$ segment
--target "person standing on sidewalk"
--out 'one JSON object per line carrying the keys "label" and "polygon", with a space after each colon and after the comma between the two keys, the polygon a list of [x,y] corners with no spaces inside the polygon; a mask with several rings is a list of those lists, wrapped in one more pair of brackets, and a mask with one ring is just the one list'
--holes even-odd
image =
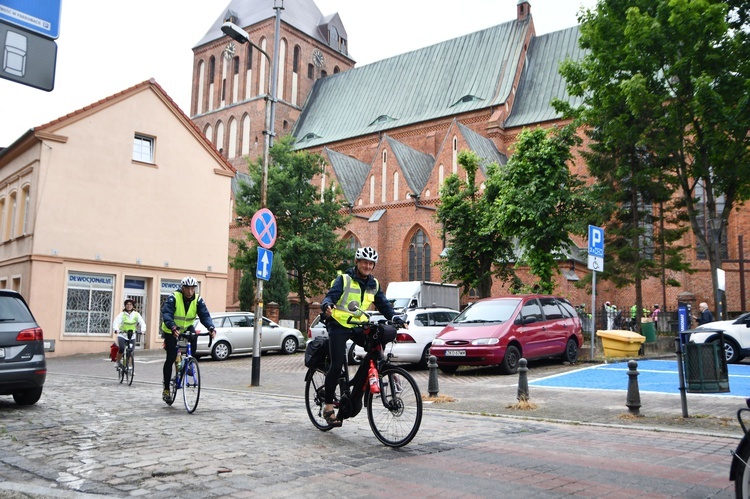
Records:
{"label": "person standing on sidewalk", "polygon": [[698,325],[706,324],[714,321],[713,315],[709,309],[706,302],[701,302],[699,305],[700,311],[700,315],[693,318],[697,321]]}
{"label": "person standing on sidewalk", "polygon": [[124,310],[114,319],[112,327],[117,334],[118,352],[116,358],[115,365],[116,369],[120,364],[125,349],[126,339],[126,333],[130,331],[135,333],[137,329],[143,334],[145,334],[146,328],[146,324],[139,312],[134,310],[134,303],[132,299],[126,299],[124,302]]}
{"label": "person standing on sidewalk", "polygon": [[[192,277],[188,276],[181,280],[181,290],[173,293],[165,302],[162,308],[162,320],[161,329],[164,340],[166,352],[166,357],[163,369],[163,390],[162,397],[165,401],[169,399],[170,394],[169,385],[172,374],[172,366],[176,360],[178,335],[192,325],[197,317],[210,333],[211,338],[215,338],[215,328],[208,310],[202,298],[196,294],[197,281]],[[193,337],[190,342],[193,353],[197,350],[197,338]]]}

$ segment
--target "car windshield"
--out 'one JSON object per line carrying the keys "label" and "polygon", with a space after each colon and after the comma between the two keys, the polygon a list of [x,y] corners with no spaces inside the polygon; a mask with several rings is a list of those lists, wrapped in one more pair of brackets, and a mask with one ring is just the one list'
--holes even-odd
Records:
{"label": "car windshield", "polygon": [[463,311],[459,316],[454,319],[453,323],[474,323],[497,322],[504,322],[510,319],[513,315],[521,300],[519,299],[503,299],[501,300],[492,300],[477,302],[472,305]]}

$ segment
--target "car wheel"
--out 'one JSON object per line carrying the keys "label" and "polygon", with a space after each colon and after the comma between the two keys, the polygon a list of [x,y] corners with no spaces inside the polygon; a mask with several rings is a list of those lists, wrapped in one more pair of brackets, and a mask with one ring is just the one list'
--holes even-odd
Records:
{"label": "car wheel", "polygon": [[724,343],[724,347],[726,362],[729,364],[739,363],[740,359],[740,350],[739,346],[736,341],[731,338],[725,336]]}
{"label": "car wheel", "polygon": [[430,351],[431,344],[427,344],[423,352],[421,360],[417,363],[417,367],[420,369],[428,369],[429,365]]}
{"label": "car wheel", "polygon": [[43,388],[39,386],[39,388],[28,389],[20,391],[14,392],[12,395],[15,402],[19,405],[32,405],[36,403],[40,398],[42,394]]}
{"label": "car wheel", "polygon": [[500,369],[503,374],[516,374],[521,356],[520,352],[517,347],[513,345],[509,345],[506,349],[505,355],[500,365]]}
{"label": "car wheel", "polygon": [[348,365],[359,365],[362,361],[356,358],[354,353],[355,345],[356,344],[352,343],[349,348],[347,356],[348,358]]}
{"label": "car wheel", "polygon": [[566,344],[565,350],[562,356],[563,362],[567,362],[574,365],[577,360],[578,356],[578,345],[576,340],[572,338],[569,338]]}
{"label": "car wheel", "polygon": [[292,336],[287,336],[284,340],[282,344],[282,353],[289,355],[290,354],[294,354],[297,350],[298,346],[298,342],[296,338]]}
{"label": "car wheel", "polygon": [[229,356],[231,352],[231,348],[229,344],[224,341],[220,341],[215,344],[211,351],[211,355],[214,360],[219,361],[226,360]]}
{"label": "car wheel", "polygon": [[439,369],[444,373],[447,374],[453,374],[457,371],[459,366],[457,365],[444,365],[438,364]]}

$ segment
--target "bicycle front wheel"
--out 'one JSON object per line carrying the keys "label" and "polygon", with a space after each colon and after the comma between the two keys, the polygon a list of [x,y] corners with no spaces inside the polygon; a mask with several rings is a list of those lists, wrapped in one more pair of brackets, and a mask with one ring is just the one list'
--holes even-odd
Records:
{"label": "bicycle front wheel", "polygon": [[200,375],[198,363],[193,357],[187,359],[183,368],[183,395],[185,407],[188,413],[193,413],[197,407],[200,395]]}
{"label": "bicycle front wheel", "polygon": [[373,432],[380,442],[391,447],[401,447],[409,443],[416,435],[420,427],[422,416],[422,400],[420,391],[416,382],[409,373],[400,367],[388,366],[380,373],[380,380],[381,394],[366,393],[368,419]]}
{"label": "bicycle front wheel", "polygon": [[124,353],[123,356],[120,362],[121,362],[117,367],[118,376],[120,384],[121,383],[123,383],[126,373],[124,368],[123,367],[125,360]]}
{"label": "bicycle front wheel", "polygon": [[305,398],[307,413],[313,425],[322,431],[327,431],[334,428],[327,423],[323,415],[325,404],[325,382],[326,372],[321,369],[310,369],[306,377],[305,390]]}
{"label": "bicycle front wheel", "polygon": [[132,353],[127,355],[127,359],[125,364],[126,376],[128,379],[128,386],[132,385],[134,374],[134,357]]}

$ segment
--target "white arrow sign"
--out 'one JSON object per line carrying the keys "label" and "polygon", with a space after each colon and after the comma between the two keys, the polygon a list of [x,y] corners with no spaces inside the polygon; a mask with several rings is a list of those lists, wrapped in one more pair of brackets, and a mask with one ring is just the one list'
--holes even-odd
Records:
{"label": "white arrow sign", "polygon": [[273,252],[258,246],[258,259],[256,271],[256,277],[262,279],[266,280],[270,280],[271,269],[272,265],[273,257]]}

